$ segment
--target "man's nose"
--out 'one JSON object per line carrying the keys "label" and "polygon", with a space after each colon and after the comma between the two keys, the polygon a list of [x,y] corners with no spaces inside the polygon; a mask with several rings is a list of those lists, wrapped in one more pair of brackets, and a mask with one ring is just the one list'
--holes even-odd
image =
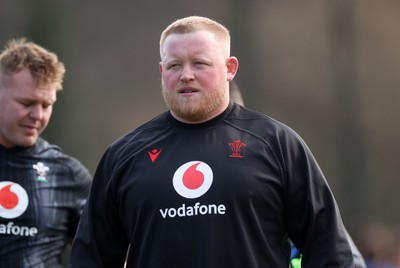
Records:
{"label": "man's nose", "polygon": [[183,81],[188,81],[193,80],[195,76],[194,77],[194,73],[191,67],[186,65],[185,67],[184,65],[181,71],[180,80]]}
{"label": "man's nose", "polygon": [[43,116],[43,107],[39,104],[35,104],[30,107],[30,110],[29,117],[35,120],[40,120]]}

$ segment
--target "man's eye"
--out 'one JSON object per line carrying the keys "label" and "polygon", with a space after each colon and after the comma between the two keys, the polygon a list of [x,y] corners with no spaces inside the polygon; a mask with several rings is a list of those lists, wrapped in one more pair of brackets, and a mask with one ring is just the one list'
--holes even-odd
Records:
{"label": "man's eye", "polygon": [[29,102],[20,102],[21,105],[25,107],[28,107],[33,104]]}
{"label": "man's eye", "polygon": [[209,64],[205,62],[199,61],[194,63],[196,64],[194,65],[198,66],[202,66],[200,67],[206,66],[210,65]]}
{"label": "man's eye", "polygon": [[168,69],[175,69],[179,67],[181,65],[177,63],[175,63],[170,65],[169,64]]}

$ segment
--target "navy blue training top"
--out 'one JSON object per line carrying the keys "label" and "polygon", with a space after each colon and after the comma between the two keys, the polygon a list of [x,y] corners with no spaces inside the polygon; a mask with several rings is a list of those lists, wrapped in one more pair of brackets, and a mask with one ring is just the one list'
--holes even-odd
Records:
{"label": "navy blue training top", "polygon": [[61,267],[62,254],[68,242],[72,241],[75,234],[79,218],[88,195],[92,178],[87,169],[77,160],[63,153],[59,147],[50,144],[40,137],[34,146],[27,148],[16,147],[9,149],[0,146],[0,268],[6,268],[49,267],[54,268]]}

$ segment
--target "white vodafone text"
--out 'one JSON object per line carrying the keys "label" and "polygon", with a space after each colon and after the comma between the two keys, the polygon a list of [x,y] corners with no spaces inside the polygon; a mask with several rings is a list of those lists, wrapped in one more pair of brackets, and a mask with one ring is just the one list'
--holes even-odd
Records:
{"label": "white vodafone text", "polygon": [[198,202],[193,206],[188,206],[184,204],[177,208],[171,208],[159,209],[160,212],[162,217],[165,218],[184,217],[202,215],[208,215],[212,214],[217,215],[217,214],[221,215],[225,214],[226,210],[226,208],[224,205],[220,204],[219,205],[215,204],[202,205]]}
{"label": "white vodafone text", "polygon": [[0,234],[6,234],[24,236],[30,236],[32,237],[37,235],[38,231],[38,229],[34,227],[22,226],[14,225],[14,222],[9,222],[6,224],[0,224]]}

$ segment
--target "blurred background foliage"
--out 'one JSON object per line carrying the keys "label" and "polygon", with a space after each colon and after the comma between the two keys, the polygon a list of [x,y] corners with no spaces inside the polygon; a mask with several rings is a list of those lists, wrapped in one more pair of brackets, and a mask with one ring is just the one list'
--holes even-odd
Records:
{"label": "blurred background foliage", "polygon": [[241,88],[246,106],[263,112],[289,125],[301,135],[311,148],[336,196],[346,225],[361,247],[365,229],[371,234],[371,226],[386,226],[397,236],[399,228],[399,174],[400,124],[398,119],[400,95],[400,0],[310,0],[288,1],[260,0],[207,0],[199,1],[177,0],[116,1],[26,0],[0,0],[0,41],[3,45],[7,40],[23,36],[57,53],[67,68],[63,92],[59,94],[51,122],[43,137],[60,145],[64,151],[80,159],[93,173],[102,154],[109,144],[125,133],[145,122],[166,109],[160,93],[159,58],[159,36],[164,27],[177,18],[190,15],[203,15],[220,21],[230,29],[232,34],[232,54],[238,57],[240,66],[236,80]]}

